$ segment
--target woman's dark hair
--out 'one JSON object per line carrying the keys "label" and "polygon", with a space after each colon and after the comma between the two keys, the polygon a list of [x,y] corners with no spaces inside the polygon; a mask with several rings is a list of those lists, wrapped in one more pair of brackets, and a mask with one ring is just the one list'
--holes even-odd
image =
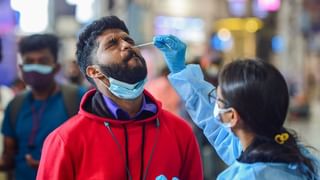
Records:
{"label": "woman's dark hair", "polygon": [[[302,154],[297,143],[297,139],[294,133],[288,132],[283,126],[287,113],[289,102],[289,97],[287,85],[285,80],[281,73],[273,66],[262,60],[245,59],[234,61],[224,67],[219,76],[219,84],[223,98],[226,102],[226,106],[235,108],[240,116],[246,130],[250,131],[256,135],[255,141],[261,142],[251,152],[248,161],[254,161],[255,158],[265,162],[271,162],[302,163],[306,165],[311,171],[315,171],[312,161]],[[283,144],[278,144],[274,139],[276,135],[283,133],[289,133],[289,139]]]}
{"label": "woman's dark hair", "polygon": [[52,34],[32,34],[34,35],[27,36],[21,39],[19,43],[19,50],[21,54],[24,54],[29,52],[36,51],[44,49],[49,49],[49,50],[52,54],[54,58],[55,62],[57,62],[58,57],[59,43],[59,39],[56,35]]}
{"label": "woman's dark hair", "polygon": [[80,69],[84,74],[88,81],[94,84],[94,83],[91,78],[89,78],[86,74],[86,67],[93,64],[92,59],[92,51],[96,48],[97,44],[96,40],[98,36],[102,34],[105,30],[110,29],[118,29],[122,30],[128,34],[129,34],[129,32],[124,22],[117,17],[115,16],[107,16],[93,22],[84,29],[80,34],[77,43],[76,51],[77,61],[80,67]]}

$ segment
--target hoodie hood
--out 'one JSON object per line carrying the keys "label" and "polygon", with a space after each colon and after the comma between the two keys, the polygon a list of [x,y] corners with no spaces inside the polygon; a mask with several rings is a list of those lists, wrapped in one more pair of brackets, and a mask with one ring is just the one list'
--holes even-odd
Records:
{"label": "hoodie hood", "polygon": [[142,123],[151,122],[155,121],[158,117],[159,115],[162,111],[161,110],[162,106],[160,102],[155,99],[148,91],[144,90],[143,93],[149,100],[155,104],[157,108],[157,112],[153,115],[147,118],[141,119],[129,120],[113,119],[112,116],[108,117],[104,117],[100,116],[96,113],[94,113],[94,100],[93,102],[94,96],[95,96],[99,95],[96,93],[100,93],[95,89],[92,89],[85,93],[85,94],[82,98],[80,105],[79,115],[83,115],[92,120],[97,121],[102,123],[107,122],[112,125],[138,125]]}

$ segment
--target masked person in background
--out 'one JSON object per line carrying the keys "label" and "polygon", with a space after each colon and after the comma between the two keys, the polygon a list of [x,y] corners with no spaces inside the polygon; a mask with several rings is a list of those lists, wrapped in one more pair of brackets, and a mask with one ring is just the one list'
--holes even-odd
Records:
{"label": "masked person in background", "polygon": [[172,84],[185,102],[185,106],[193,121],[202,129],[204,134],[222,159],[230,167],[220,174],[217,179],[258,180],[283,179],[294,180],[319,179],[319,160],[306,149],[303,145],[299,143],[294,134],[289,132],[283,125],[285,120],[288,108],[289,100],[288,88],[284,79],[280,72],[275,67],[260,60],[237,60],[232,62],[224,67],[219,75],[217,88],[203,79],[203,75],[198,65],[185,65],[185,57],[186,45],[176,37],[171,35],[162,35],[154,37],[154,45],[160,49],[163,53],[167,64],[171,72],[169,79]]}
{"label": "masked person in background", "polygon": [[133,39],[129,36],[129,32],[124,22],[115,16],[108,16],[97,20],[88,25],[80,35],[77,44],[77,59],[81,70],[87,78],[96,88],[87,92],[82,100],[79,113],[50,134],[46,140],[43,150],[37,180],[52,179],[56,180],[65,179],[71,180],[78,179],[86,179],[153,180],[165,177],[169,179],[202,180],[203,176],[199,148],[191,128],[184,120],[162,109],[161,104],[151,94],[144,90],[147,74],[146,63]]}
{"label": "masked person in background", "polygon": [[10,171],[14,168],[14,179],[19,180],[35,180],[39,163],[43,142],[47,135],[66,120],[77,112],[80,100],[84,92],[74,86],[59,85],[54,78],[60,67],[57,61],[58,55],[58,39],[55,35],[49,34],[36,34],[22,38],[19,44],[19,50],[21,55],[22,61],[20,68],[24,82],[29,86],[29,89],[15,97],[9,104],[5,111],[4,120],[2,126],[2,133],[4,136],[4,149],[2,157],[0,161],[0,170]]}

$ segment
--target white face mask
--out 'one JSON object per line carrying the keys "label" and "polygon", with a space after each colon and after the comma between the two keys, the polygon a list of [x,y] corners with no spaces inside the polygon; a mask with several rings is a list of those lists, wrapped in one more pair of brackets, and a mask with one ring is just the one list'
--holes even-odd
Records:
{"label": "white face mask", "polygon": [[214,108],[213,114],[214,116],[224,127],[229,128],[231,127],[231,123],[230,122],[228,123],[223,122],[220,116],[220,115],[230,111],[233,109],[231,108],[219,108],[217,101],[216,102]]}
{"label": "white face mask", "polygon": [[22,67],[23,71],[26,72],[35,72],[46,75],[51,73],[53,71],[53,67],[52,66],[37,64],[24,64]]}

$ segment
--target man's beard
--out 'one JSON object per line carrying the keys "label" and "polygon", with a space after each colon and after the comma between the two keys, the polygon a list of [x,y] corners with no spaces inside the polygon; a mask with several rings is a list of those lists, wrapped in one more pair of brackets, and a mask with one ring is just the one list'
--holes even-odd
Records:
{"label": "man's beard", "polygon": [[[98,64],[102,73],[106,75],[107,77],[111,77],[117,80],[125,82],[131,84],[133,84],[145,79],[147,75],[147,70],[146,63],[143,57],[138,55],[132,51],[130,51],[121,64],[110,64],[108,65]],[[140,64],[133,67],[130,67],[128,63],[131,58],[137,58],[134,60],[142,62],[140,66]]]}

